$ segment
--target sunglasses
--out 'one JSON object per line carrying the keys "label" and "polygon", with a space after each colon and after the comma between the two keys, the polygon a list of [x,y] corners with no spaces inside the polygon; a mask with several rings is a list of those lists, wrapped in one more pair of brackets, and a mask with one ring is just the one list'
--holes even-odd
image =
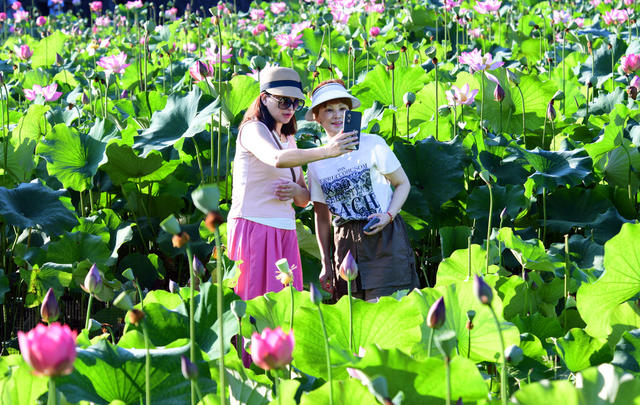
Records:
{"label": "sunglasses", "polygon": [[286,110],[292,107],[295,111],[299,111],[303,108],[304,104],[304,100],[297,99],[293,99],[288,97],[275,96],[269,93],[264,93],[268,96],[272,98],[278,102],[277,107],[282,110]]}

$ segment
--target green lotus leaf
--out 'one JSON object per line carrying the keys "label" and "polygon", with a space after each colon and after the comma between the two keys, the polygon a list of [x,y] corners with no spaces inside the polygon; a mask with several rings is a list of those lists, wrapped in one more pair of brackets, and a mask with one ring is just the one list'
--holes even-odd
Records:
{"label": "green lotus leaf", "polygon": [[0,188],[0,213],[6,222],[21,229],[32,228],[41,229],[49,235],[57,235],[74,226],[77,221],[75,215],[58,199],[66,191],[54,191],[38,182],[24,183],[13,189]]}
{"label": "green lotus leaf", "polygon": [[[78,349],[73,373],[57,379],[56,386],[70,402],[90,401],[100,405],[105,405],[118,399],[128,405],[138,404],[145,397],[145,349],[126,349],[112,345],[105,340],[99,342],[85,349]],[[165,404],[188,403],[190,398],[190,382],[181,375],[180,355],[188,356],[190,346],[183,341],[177,342],[184,346],[158,348],[150,350],[152,368],[150,379],[152,404]],[[201,360],[197,362],[199,371],[199,385],[203,393],[215,390],[215,386],[209,377],[208,369]]]}
{"label": "green lotus leaf", "polygon": [[145,157],[138,156],[132,148],[125,144],[120,144],[113,142],[106,147],[107,162],[100,167],[107,173],[115,185],[119,185],[128,181],[139,181],[162,168],[164,161],[161,154],[157,151],[152,151]]}
{"label": "green lotus leaf", "polygon": [[[32,174],[35,167],[34,157],[35,153],[36,142],[32,140],[26,140],[23,142],[18,144],[12,139],[10,139],[7,151],[7,172],[10,178],[2,177],[5,186],[12,186],[20,183],[27,182],[32,178]],[[0,162],[4,162],[4,149],[0,147]]]}
{"label": "green lotus leaf", "polygon": [[227,119],[233,126],[237,126],[242,117],[241,113],[247,109],[260,92],[260,87],[258,82],[254,79],[246,75],[236,75],[227,83],[223,84],[222,99],[222,104]]}
{"label": "green lotus leaf", "polygon": [[542,380],[544,381],[525,385],[513,395],[516,404],[525,405],[538,405],[542,403],[561,403],[565,405],[581,405],[578,389],[568,380],[558,380],[550,382],[547,380]]}
{"label": "green lotus leaf", "polygon": [[24,361],[21,355],[17,354],[0,357],[0,403],[10,405],[30,405],[38,403],[38,398],[48,390],[48,378],[33,375],[31,367]]}
{"label": "green lotus leaf", "polygon": [[386,106],[394,104],[393,95],[395,96],[395,106],[400,106],[402,103],[402,96],[407,92],[418,93],[428,81],[427,75],[421,67],[405,67],[399,62],[394,70],[394,85],[395,93],[392,95],[392,83],[391,72],[387,71],[382,64],[378,64],[371,70],[367,74],[364,80],[351,88],[352,94],[360,100],[362,104],[362,108],[370,108],[376,100]]}
{"label": "green lotus leaf", "polygon": [[626,188],[630,185],[632,190],[637,190],[640,183],[638,175],[640,171],[640,153],[636,147],[631,147],[628,140],[625,139],[622,145],[609,152],[604,170],[605,178],[609,185]]}
{"label": "green lotus leaf", "polygon": [[502,185],[520,185],[524,184],[529,174],[523,166],[524,164],[523,160],[516,155],[503,152],[483,150],[479,152],[478,157],[479,162],[483,168],[496,178],[496,183]]}
{"label": "green lotus leaf", "polygon": [[[589,284],[583,284],[578,291],[576,299],[579,312],[587,325],[584,331],[597,338],[606,338],[612,333],[612,316],[619,306],[640,292],[640,224],[623,224],[619,234],[609,240],[605,245],[604,263],[605,271],[597,281]],[[635,327],[625,326],[629,329],[635,329],[640,327],[640,323],[636,323]],[[632,323],[638,322],[632,318]]]}
{"label": "green lotus leaf", "polygon": [[[486,250],[479,245],[471,244],[471,254],[468,249],[461,249],[454,251],[452,255],[440,262],[436,276],[436,287],[445,287],[451,284],[472,279],[467,276],[475,274],[482,275],[487,274],[486,263]],[[494,265],[495,257],[491,257],[488,273],[497,273],[498,267]],[[496,250],[493,254],[497,254]]]}
{"label": "green lotus leaf", "polygon": [[[599,47],[593,50],[593,55],[582,64],[575,67],[574,72],[579,77],[578,81],[582,84],[587,84],[590,80],[596,88],[600,88],[606,81],[610,79],[616,66],[612,66],[612,60],[619,61],[622,55],[624,55],[627,48],[627,43],[614,37],[612,49],[609,49],[607,42],[602,42]],[[592,114],[598,114],[595,110]]]}
{"label": "green lotus leaf", "polygon": [[49,288],[53,288],[57,297],[61,297],[64,293],[64,289],[70,285],[72,278],[71,265],[61,265],[53,263],[45,263],[40,267],[36,265],[31,269],[21,269],[21,278],[26,281],[27,289],[27,294],[25,300],[25,306],[30,308],[35,307],[40,305]]}
{"label": "green lotus leaf", "polygon": [[60,264],[74,264],[86,259],[100,266],[112,264],[111,253],[108,243],[103,240],[99,235],[95,235],[84,232],[75,232],[71,233],[65,233],[60,239],[50,242],[47,246],[47,261]]}
{"label": "green lotus leaf", "polygon": [[524,240],[514,233],[512,228],[501,228],[498,233],[498,240],[504,244],[504,247],[510,249],[520,264],[527,269],[545,271],[554,271],[563,267],[565,264],[547,253],[543,243],[537,239]]}
{"label": "green lotus leaf", "polygon": [[[353,379],[337,380],[334,376],[333,383],[333,403],[345,405],[350,405],[373,404],[377,403],[376,399],[362,383]],[[301,398],[300,405],[328,405],[331,403],[329,398],[330,394],[329,384],[328,382],[313,391],[303,393]]]}
{"label": "green lotus leaf", "polygon": [[623,144],[623,130],[629,116],[629,110],[625,107],[618,104],[608,116],[609,119],[607,124],[598,139],[593,142],[586,143],[584,147],[591,157],[595,165],[611,151]]}
{"label": "green lotus leaf", "polygon": [[631,372],[640,372],[640,330],[631,330],[633,331],[624,332],[619,341],[615,347],[614,356],[612,364],[616,366]]}
{"label": "green lotus leaf", "polygon": [[93,176],[97,173],[98,165],[103,157],[106,145],[85,134],[81,134],[63,124],[57,124],[53,129],[37,147],[36,152],[42,155],[47,161],[47,169],[50,175],[55,176],[62,183],[65,188],[70,188],[81,192],[92,188],[93,182]]}
{"label": "green lotus leaf", "polygon": [[[493,200],[492,225],[499,225],[501,212],[505,208],[507,215],[511,218],[516,218],[520,211],[526,208],[529,201],[524,192],[524,187],[521,185],[508,185],[506,186],[492,185]],[[481,186],[473,189],[469,197],[467,211],[469,217],[481,221],[476,223],[476,229],[486,229],[489,212],[490,199],[489,198],[489,190],[487,186]]]}
{"label": "green lotus leaf", "polygon": [[40,40],[33,48],[33,55],[31,59],[31,68],[35,69],[39,67],[49,67],[56,63],[56,54],[63,54],[67,37],[65,34],[58,30],[56,30],[50,35]]}
{"label": "green lotus leaf", "polygon": [[439,230],[441,249],[441,255],[443,259],[449,257],[455,250],[464,249],[468,246],[468,239],[471,234],[471,228],[467,226],[451,226],[449,227],[441,227]]}
{"label": "green lotus leaf", "polygon": [[567,368],[573,372],[576,372],[611,361],[612,357],[611,351],[607,344],[606,340],[599,340],[588,335],[582,329],[574,328],[567,333],[564,337],[556,340],[555,345],[555,350],[565,364]]}
{"label": "green lotus leaf", "polygon": [[184,137],[192,137],[205,129],[210,117],[220,106],[220,98],[200,109],[201,93],[199,89],[195,89],[182,97],[174,93],[170,96],[164,109],[153,114],[150,126],[139,134],[134,145],[135,149],[141,150],[141,154],[144,158],[153,150],[161,150],[172,146],[180,139]]}
{"label": "green lotus leaf", "polygon": [[[256,321],[256,328],[261,331],[266,327],[272,329],[281,326],[283,330],[288,331],[291,311],[291,297],[289,289],[287,288],[277,292],[270,292],[247,301],[247,305],[246,314],[253,317]],[[294,329],[298,329],[295,323],[298,311],[302,308],[316,309],[311,302],[307,291],[299,291],[294,288]],[[254,331],[253,326],[248,322],[243,322],[243,336],[249,338]],[[298,337],[296,332],[296,339]]]}
{"label": "green lotus leaf", "polygon": [[12,132],[11,139],[17,146],[28,140],[39,141],[46,128],[51,127],[45,119],[45,112],[51,110],[49,106],[35,104],[31,104],[25,114],[20,119],[17,125]]}
{"label": "green lotus leaf", "polygon": [[545,188],[549,191],[553,190],[561,186],[573,186],[584,183],[587,183],[592,173],[592,161],[583,148],[570,151],[547,151],[537,148],[532,151],[520,149],[520,151],[531,165],[535,171],[530,177],[538,188]]}
{"label": "green lotus leaf", "polygon": [[[586,189],[581,187],[567,188],[561,188],[547,195],[546,207],[547,213],[547,229],[553,232],[562,233],[566,233],[578,226],[588,229],[594,229],[594,225],[600,216],[610,209],[615,209],[609,198],[609,187],[598,187],[591,189]],[[542,219],[539,214],[538,222],[542,225]],[[538,202],[538,210],[542,202]]]}

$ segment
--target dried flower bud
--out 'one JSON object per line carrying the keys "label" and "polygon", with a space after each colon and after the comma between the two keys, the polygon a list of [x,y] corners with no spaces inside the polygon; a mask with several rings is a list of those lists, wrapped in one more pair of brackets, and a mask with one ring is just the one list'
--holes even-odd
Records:
{"label": "dried flower bud", "polygon": [[183,231],[178,234],[173,235],[172,238],[172,243],[173,247],[177,248],[181,248],[190,240],[190,236],[185,232]]}
{"label": "dried flower bud", "polygon": [[632,86],[631,86],[627,88],[627,93],[630,98],[634,100],[636,100],[638,92],[638,90],[636,87]]}
{"label": "dried flower bud", "polygon": [[142,320],[145,316],[144,312],[140,310],[136,309],[133,309],[128,312],[128,318],[130,323],[137,326]]}
{"label": "dried flower bud", "polygon": [[217,211],[210,211],[207,215],[204,222],[206,226],[211,232],[215,232],[218,226],[224,223],[224,219],[221,214]]}

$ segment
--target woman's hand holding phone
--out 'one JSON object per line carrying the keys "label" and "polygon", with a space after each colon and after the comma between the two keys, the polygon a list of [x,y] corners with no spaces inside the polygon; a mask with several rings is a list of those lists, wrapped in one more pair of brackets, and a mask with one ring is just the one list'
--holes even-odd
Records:
{"label": "woman's hand holding phone", "polygon": [[[378,213],[368,216],[368,222],[363,229],[364,234],[369,236],[374,235],[380,232],[385,226],[391,222],[391,217],[386,213]],[[374,219],[378,219],[378,222],[374,221]]]}
{"label": "woman's hand holding phone", "polygon": [[328,142],[325,146],[329,153],[329,157],[336,157],[352,151],[353,151],[359,143],[357,135],[357,131],[352,131],[348,132],[341,132],[335,136],[329,138]]}

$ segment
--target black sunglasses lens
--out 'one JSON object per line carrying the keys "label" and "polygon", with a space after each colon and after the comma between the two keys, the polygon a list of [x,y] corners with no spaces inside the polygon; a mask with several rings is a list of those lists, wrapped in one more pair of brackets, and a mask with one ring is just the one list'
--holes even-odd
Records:
{"label": "black sunglasses lens", "polygon": [[301,109],[304,104],[304,102],[298,99],[291,100],[293,99],[286,97],[279,97],[278,100],[278,106],[279,108],[284,110],[288,109],[293,106],[294,110],[298,111]]}

